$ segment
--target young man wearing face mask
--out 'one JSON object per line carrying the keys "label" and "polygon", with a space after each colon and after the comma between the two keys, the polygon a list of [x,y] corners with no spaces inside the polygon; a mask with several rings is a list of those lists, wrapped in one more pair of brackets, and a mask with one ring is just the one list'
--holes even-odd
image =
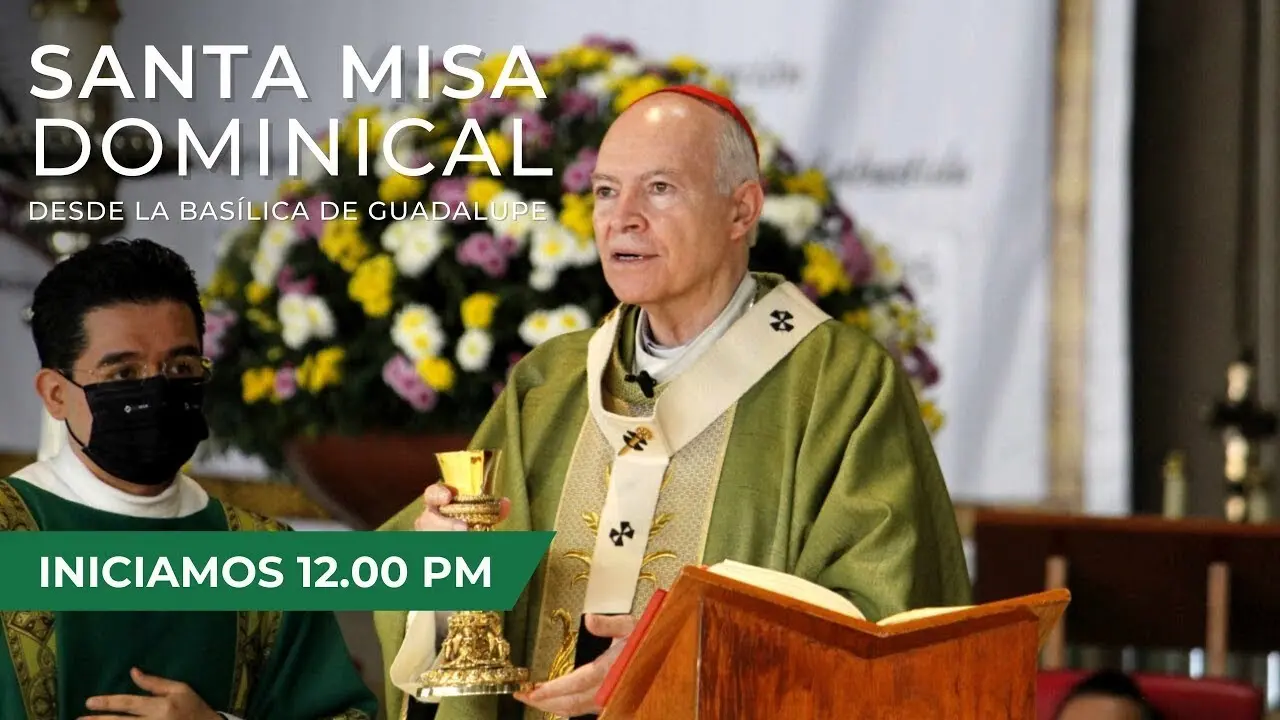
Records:
{"label": "young man wearing face mask", "polygon": [[[283,524],[218,502],[180,470],[208,434],[202,406],[211,363],[201,354],[204,319],[194,275],[179,255],[152,242],[137,240],[97,244],[56,265],[40,283],[34,296],[32,329],[41,364],[34,385],[51,417],[66,427],[68,439],[59,454],[0,480],[0,531],[287,531]],[[219,720],[223,718],[301,718],[368,719],[376,715],[376,700],[356,671],[332,613],[226,612],[35,612],[0,612],[0,627],[8,652],[0,654],[0,717],[57,720],[76,718],[146,718],[150,720]]]}

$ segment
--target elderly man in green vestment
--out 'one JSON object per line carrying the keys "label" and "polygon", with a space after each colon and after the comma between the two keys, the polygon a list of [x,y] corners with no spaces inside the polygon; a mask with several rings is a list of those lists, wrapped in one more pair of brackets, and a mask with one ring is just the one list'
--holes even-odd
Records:
{"label": "elderly man in green vestment", "polygon": [[[65,425],[68,441],[59,451],[0,481],[0,531],[153,531],[159,544],[170,531],[287,531],[283,524],[216,501],[180,470],[207,434],[202,401],[210,364],[202,355],[204,316],[194,276],[180,256],[148,240],[103,243],[86,249],[55,266],[39,285],[34,296],[32,328],[42,366],[34,382],[50,417]],[[377,700],[358,674],[332,612],[51,612],[33,608],[22,612],[0,611],[0,627],[8,652],[0,660],[0,719],[52,720],[144,718],[148,720],[371,720],[377,712]]]}
{"label": "elderly man in green vestment", "polygon": [[[749,272],[748,260],[763,202],[757,147],[748,123],[728,99],[688,86],[649,95],[623,112],[606,134],[593,175],[595,237],[607,282],[622,304],[594,330],[564,335],[540,345],[520,362],[471,444],[505,453],[498,487],[507,500],[504,529],[556,530],[549,554],[504,624],[514,662],[530,667],[537,689],[514,697],[446,698],[434,709],[441,720],[591,716],[600,711],[592,697],[655,589],[669,587],[683,566],[729,559],[794,574],[844,595],[872,620],[917,607],[968,604],[971,587],[953,508],[907,376],[885,349],[857,328],[829,318],[794,285],[778,276]],[[377,613],[389,676],[388,708],[400,717],[432,711],[403,697],[434,657],[443,618],[431,613]],[[438,483],[386,524],[388,529],[460,530],[438,512],[451,494]]]}

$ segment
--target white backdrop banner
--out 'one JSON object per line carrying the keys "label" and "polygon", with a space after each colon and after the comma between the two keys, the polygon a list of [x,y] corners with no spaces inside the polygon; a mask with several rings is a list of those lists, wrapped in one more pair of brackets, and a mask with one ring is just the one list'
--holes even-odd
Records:
{"label": "white backdrop banner", "polygon": [[[498,52],[520,43],[535,53],[554,51],[594,33],[631,41],[647,56],[693,55],[734,81],[737,97],[800,159],[823,168],[864,230],[893,247],[938,333],[933,350],[944,380],[933,390],[949,420],[936,443],[952,493],[959,501],[1036,502],[1046,495],[1047,371],[1050,195],[1055,3],[1050,0],[654,0],[642,3],[504,0],[468,3],[385,0],[363,12],[339,0],[279,0],[269,3],[190,3],[167,0],[126,1],[116,40],[126,70],[141,78],[143,44],[170,51],[183,44],[248,44],[254,53],[242,82],[254,80],[273,45],[287,45],[313,100],[303,104],[286,92],[255,103],[243,87],[232,101],[219,101],[209,79],[195,101],[167,100],[129,105],[130,114],[149,119],[172,138],[181,116],[212,140],[236,117],[251,128],[259,117],[295,117],[316,128],[342,113],[341,45],[353,44],[367,60],[392,45],[444,47],[469,43]],[[1095,512],[1122,512],[1128,507],[1126,190],[1131,0],[1099,1],[1091,287],[1088,506]],[[277,180],[256,178],[256,164],[240,178],[209,176],[125,183],[121,195],[127,202],[268,198]],[[39,409],[29,392],[34,352],[27,359],[1,367],[0,446],[36,447]],[[129,228],[185,252],[205,280],[212,273],[216,240],[230,225],[175,221]],[[0,322],[5,357],[30,344],[18,322]],[[16,45],[24,64],[34,43],[28,34]],[[222,461],[219,466],[252,472],[253,463]],[[0,245],[0,268],[14,250]],[[257,158],[249,134],[243,156]]]}

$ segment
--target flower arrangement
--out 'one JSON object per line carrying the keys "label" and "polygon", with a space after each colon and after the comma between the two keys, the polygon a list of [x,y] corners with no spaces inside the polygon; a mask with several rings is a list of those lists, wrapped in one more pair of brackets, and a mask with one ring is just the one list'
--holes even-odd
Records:
{"label": "flower arrangement", "polygon": [[[478,425],[498,394],[511,367],[531,348],[557,335],[592,327],[616,302],[604,280],[593,243],[590,180],[597,149],[611,121],[635,100],[666,84],[693,83],[730,95],[729,84],[692,58],[648,61],[626,43],[591,39],[551,56],[532,58],[547,97],[539,100],[529,88],[513,88],[503,99],[455,100],[435,90],[429,100],[393,107],[358,106],[344,119],[336,136],[315,138],[324,150],[337,142],[340,168],[357,167],[359,118],[367,120],[370,173],[326,173],[317,164],[282,184],[279,197],[311,208],[307,219],[253,221],[228,237],[204,297],[208,316],[206,350],[216,365],[207,400],[210,423],[216,440],[282,468],[282,447],[292,438],[332,434],[469,432]],[[937,370],[925,349],[932,336],[888,249],[872,240],[839,205],[822,173],[799,165],[768,132],[759,131],[766,200],[751,268],[779,273],[800,284],[829,314],[864,328],[898,358],[915,382],[927,424],[936,430],[942,417],[922,393],[937,381]],[[478,120],[501,177],[479,160],[460,165],[447,177],[438,171],[417,177],[399,174],[376,152],[387,127],[408,116],[430,119],[434,133],[398,133],[392,155],[408,166],[428,160],[443,168],[466,118]],[[441,219],[374,217],[320,219],[321,204],[433,203],[493,208],[541,200],[552,210],[546,220],[495,211],[487,220],[464,216]],[[521,118],[523,165],[554,168],[550,176],[512,176],[514,118]],[[505,56],[489,56],[476,66],[490,88],[505,64]]]}

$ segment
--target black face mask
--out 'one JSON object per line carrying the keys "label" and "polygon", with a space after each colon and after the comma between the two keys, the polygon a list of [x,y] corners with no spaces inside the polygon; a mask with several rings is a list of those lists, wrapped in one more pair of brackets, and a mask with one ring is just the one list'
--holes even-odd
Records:
{"label": "black face mask", "polygon": [[122,480],[139,485],[161,485],[172,481],[182,467],[193,455],[199,443],[208,437],[208,427],[203,413],[204,381],[200,379],[173,379],[157,376],[141,380],[108,381],[82,386],[92,417],[91,441],[86,445],[67,430],[81,446],[86,456],[104,471]]}

